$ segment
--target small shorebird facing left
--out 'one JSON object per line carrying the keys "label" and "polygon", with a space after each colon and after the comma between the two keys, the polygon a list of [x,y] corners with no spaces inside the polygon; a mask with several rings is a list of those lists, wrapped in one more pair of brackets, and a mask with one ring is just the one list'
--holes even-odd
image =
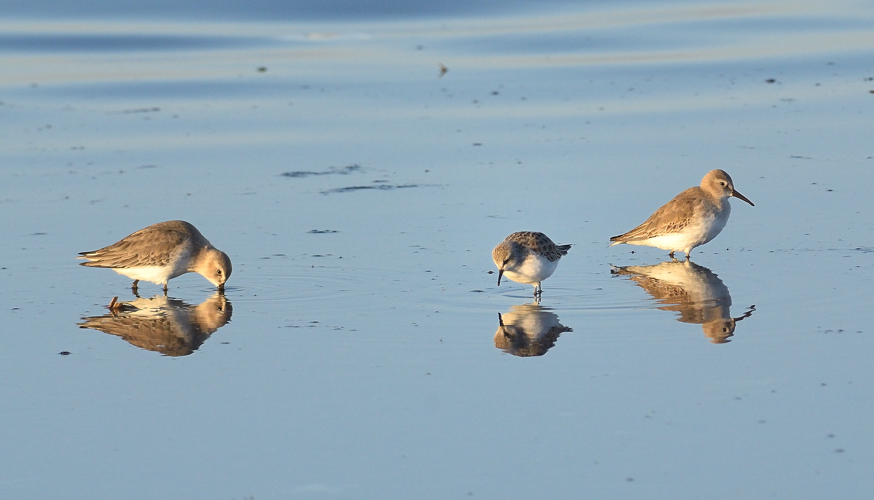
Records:
{"label": "small shorebird facing left", "polygon": [[231,261],[227,255],[217,249],[190,223],[178,220],[158,223],[140,230],[107,247],[89,252],[81,252],[79,258],[88,259],[81,266],[110,268],[118,273],[133,279],[132,289],[136,292],[139,280],[144,280],[163,285],[164,293],[168,290],[167,284],[169,280],[189,272],[197,272],[219,288],[220,293],[224,290],[224,285],[232,271]]}
{"label": "small shorebird facing left", "polygon": [[707,173],[702,180],[700,186],[689,188],[658,209],[642,224],[626,233],[610,238],[611,246],[621,243],[651,246],[670,251],[669,256],[673,259],[675,251],[683,251],[689,261],[691,250],[714,239],[726,225],[731,209],[728,198],[736,197],[754,206],[752,202],[734,189],[733,181],[726,171],[716,169]]}
{"label": "small shorebird facing left", "polygon": [[534,285],[534,296],[539,298],[542,293],[541,281],[551,276],[555,270],[561,257],[566,255],[572,245],[557,245],[543,233],[537,232],[516,232],[511,234],[493,249],[493,259],[499,270],[498,275],[498,287],[503,276],[520,283]]}

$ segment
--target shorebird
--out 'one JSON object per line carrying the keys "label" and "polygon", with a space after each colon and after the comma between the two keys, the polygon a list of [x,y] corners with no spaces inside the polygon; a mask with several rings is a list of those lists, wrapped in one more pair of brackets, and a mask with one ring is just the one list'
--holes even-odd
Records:
{"label": "shorebird", "polygon": [[736,197],[754,206],[752,202],[734,189],[733,181],[726,171],[717,169],[707,173],[702,180],[700,186],[687,189],[657,210],[642,224],[626,233],[610,238],[611,245],[626,244],[651,246],[670,251],[669,256],[673,259],[675,251],[683,251],[688,261],[692,249],[711,241],[721,232],[728,220],[731,208],[727,198]]}
{"label": "shorebird", "polygon": [[566,255],[572,245],[557,245],[543,233],[537,232],[517,232],[510,235],[502,242],[495,247],[492,253],[494,261],[499,270],[498,275],[498,287],[503,276],[516,282],[534,285],[534,297],[539,297],[542,292],[541,281],[551,276],[555,270],[561,257]]}
{"label": "shorebird", "polygon": [[158,223],[140,230],[111,245],[98,250],[80,253],[80,257],[89,261],[79,264],[88,267],[99,267],[112,269],[118,273],[133,279],[132,289],[136,292],[139,280],[144,280],[163,285],[164,293],[168,289],[167,284],[169,280],[189,272],[197,272],[218,287],[219,292],[224,291],[224,285],[232,271],[231,261],[227,255],[217,249],[190,223],[178,220]]}

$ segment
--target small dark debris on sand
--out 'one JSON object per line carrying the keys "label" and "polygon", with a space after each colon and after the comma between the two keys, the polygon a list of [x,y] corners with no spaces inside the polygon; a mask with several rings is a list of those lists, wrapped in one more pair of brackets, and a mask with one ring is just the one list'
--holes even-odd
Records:
{"label": "small dark debris on sand", "polygon": [[162,109],[159,107],[152,107],[148,108],[138,108],[122,110],[113,112],[109,112],[108,114],[126,114],[143,113],[147,113],[158,112]]}
{"label": "small dark debris on sand", "polygon": [[398,184],[394,185],[390,184],[374,184],[376,185],[358,186],[352,186],[321,191],[322,194],[343,193],[365,190],[380,190],[384,191],[400,189],[420,187],[420,184]]}
{"label": "small dark debris on sand", "polygon": [[312,176],[331,175],[347,175],[353,173],[362,171],[362,166],[355,164],[342,167],[329,167],[328,169],[321,171],[297,171],[285,172],[279,175],[286,177],[299,178]]}

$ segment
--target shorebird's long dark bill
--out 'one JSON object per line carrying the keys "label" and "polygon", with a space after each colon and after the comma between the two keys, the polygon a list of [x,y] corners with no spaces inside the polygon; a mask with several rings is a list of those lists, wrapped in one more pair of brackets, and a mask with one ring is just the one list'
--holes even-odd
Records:
{"label": "shorebird's long dark bill", "polygon": [[504,271],[502,270],[504,269],[499,269],[498,278],[498,280],[497,285],[500,286],[501,279]]}
{"label": "shorebird's long dark bill", "polygon": [[752,202],[740,193],[735,190],[732,191],[732,196],[740,199],[746,202],[752,206],[756,206]]}

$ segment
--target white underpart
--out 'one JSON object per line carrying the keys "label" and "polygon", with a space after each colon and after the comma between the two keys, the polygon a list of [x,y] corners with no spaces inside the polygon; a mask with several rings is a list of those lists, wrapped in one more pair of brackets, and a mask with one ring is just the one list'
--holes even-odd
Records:
{"label": "white underpart", "polygon": [[502,315],[502,321],[505,326],[513,327],[522,332],[531,339],[535,340],[546,334],[554,327],[562,327],[556,314],[529,304],[523,305],[511,306],[511,311]]}
{"label": "white underpart", "polygon": [[541,255],[529,254],[523,261],[521,265],[509,266],[504,269],[503,275],[513,281],[526,284],[531,284],[535,285],[539,283],[552,275],[558,264],[558,260],[554,261],[550,261]]}
{"label": "white underpart", "polygon": [[728,288],[716,275],[701,268],[693,267],[687,262],[680,263],[674,262],[664,262],[658,265],[646,266],[627,266],[625,270],[658,280],[664,283],[679,286],[688,294],[688,303],[703,308],[718,303],[731,306],[731,298]]}
{"label": "white underpart", "polygon": [[651,246],[671,251],[681,251],[687,254],[694,248],[712,240],[720,233],[727,223],[730,213],[730,204],[725,199],[723,211],[709,214],[699,220],[697,224],[691,224],[679,232],[666,234],[642,240],[636,240],[627,241],[626,244]]}
{"label": "white underpart", "polygon": [[169,264],[164,266],[144,266],[124,268],[111,268],[116,272],[135,280],[147,281],[162,285],[166,285],[169,280],[179,276],[188,272],[188,261],[190,257],[190,252],[180,252],[170,258]]}

